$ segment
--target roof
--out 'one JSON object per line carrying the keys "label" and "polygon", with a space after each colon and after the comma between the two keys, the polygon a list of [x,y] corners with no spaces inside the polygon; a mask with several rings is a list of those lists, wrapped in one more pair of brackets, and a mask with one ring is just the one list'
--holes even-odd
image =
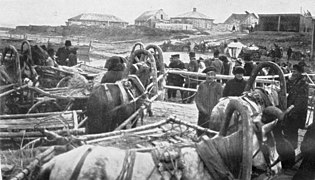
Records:
{"label": "roof", "polygon": [[234,14],[234,13],[223,23],[229,23],[227,22],[231,19],[235,19],[240,21],[244,21],[249,15],[253,15],[254,17],[258,19],[258,18],[254,13],[242,14]]}
{"label": "roof", "polygon": [[107,21],[112,22],[123,22],[127,23],[128,22],[124,21],[121,19],[113,15],[102,14],[88,13],[85,13],[81,14],[77,16],[73,17],[67,20],[72,21],[94,21],[109,22]]}
{"label": "roof", "polygon": [[184,18],[199,19],[203,19],[214,20],[205,15],[196,11],[197,10],[194,10],[183,14],[181,14],[172,18]]}
{"label": "roof", "polygon": [[135,21],[145,21],[149,19],[159,12],[160,11],[164,11],[161,9],[158,10],[146,11],[137,18],[136,17]]}
{"label": "roof", "polygon": [[258,16],[304,16],[302,14],[296,13],[285,13],[281,14],[258,14]]}

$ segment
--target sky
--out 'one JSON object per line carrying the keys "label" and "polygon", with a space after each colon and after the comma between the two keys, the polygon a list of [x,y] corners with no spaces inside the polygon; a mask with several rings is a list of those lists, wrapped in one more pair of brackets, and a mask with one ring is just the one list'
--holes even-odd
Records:
{"label": "sky", "polygon": [[65,25],[66,20],[82,13],[91,13],[110,14],[118,17],[134,25],[134,20],[144,12],[150,10],[154,10],[163,9],[165,13],[171,17],[191,11],[195,7],[197,11],[215,20],[214,23],[219,23],[223,22],[233,13],[243,13],[246,11],[258,14],[271,13],[300,13],[309,10],[315,17],[315,0],[0,0],[1,5],[0,18],[0,26],[5,27],[14,27],[20,25],[50,25],[54,26]]}

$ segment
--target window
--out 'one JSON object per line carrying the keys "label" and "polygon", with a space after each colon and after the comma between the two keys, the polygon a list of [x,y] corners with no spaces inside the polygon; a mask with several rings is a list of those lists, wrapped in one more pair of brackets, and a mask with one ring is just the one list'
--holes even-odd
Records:
{"label": "window", "polygon": [[161,14],[161,19],[163,19],[163,14]]}

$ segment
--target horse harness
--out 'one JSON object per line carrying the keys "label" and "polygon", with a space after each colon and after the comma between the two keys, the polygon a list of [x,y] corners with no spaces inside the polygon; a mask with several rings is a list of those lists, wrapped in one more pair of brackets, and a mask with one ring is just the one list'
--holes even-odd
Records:
{"label": "horse harness", "polygon": [[[136,151],[134,150],[126,150],[125,159],[124,157],[123,167],[119,175],[116,179],[117,180],[122,180],[126,179],[129,180],[132,178],[133,170],[134,165],[136,156]],[[89,147],[84,153],[76,165],[70,177],[70,180],[77,180],[79,176],[83,165],[88,155],[92,152],[93,148],[94,147]]]}
{"label": "horse harness", "polygon": [[[129,75],[127,80],[118,81],[114,83],[108,83],[102,84],[103,87],[105,91],[106,95],[108,99],[110,110],[111,113],[117,110],[122,107],[126,106],[126,105],[134,103],[139,99],[143,97],[146,93],[145,89],[138,77],[134,75]],[[114,100],[110,91],[109,85],[110,86],[117,86],[119,89],[120,93],[120,97],[121,103],[119,106],[115,107],[114,106]],[[132,85],[133,84],[135,85],[138,90],[143,94],[139,95],[141,96],[135,97],[135,92],[132,92]],[[129,97],[133,98],[132,99],[130,102]]]}

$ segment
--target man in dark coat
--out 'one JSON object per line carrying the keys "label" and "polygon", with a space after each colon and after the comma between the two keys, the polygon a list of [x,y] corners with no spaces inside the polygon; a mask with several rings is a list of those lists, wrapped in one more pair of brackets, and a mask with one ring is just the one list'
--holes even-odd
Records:
{"label": "man in dark coat", "polygon": [[[190,52],[189,55],[190,61],[188,65],[188,71],[193,72],[198,72],[199,68],[199,65],[195,57],[195,52]],[[185,88],[191,88],[196,89],[198,84],[198,76],[187,76],[185,83]],[[184,94],[184,98],[183,103],[192,103],[194,99],[194,92],[188,92],[187,90]]]}
{"label": "man in dark coat", "polygon": [[291,47],[292,46],[289,46],[287,52],[287,60],[289,61],[291,57],[293,51]]}
{"label": "man in dark coat", "polygon": [[302,67],[297,64],[293,66],[292,75],[292,77],[288,80],[287,87],[288,96],[287,99],[287,106],[290,107],[288,106],[294,105],[294,107],[287,116],[287,117],[284,122],[284,134],[286,138],[290,141],[294,148],[297,148],[298,138],[298,132],[299,128],[304,128],[305,126],[306,119],[307,115],[308,103],[308,89],[309,89],[306,77],[301,74],[304,72],[303,67]]}
{"label": "man in dark coat", "polygon": [[58,64],[60,65],[67,66],[72,66],[77,64],[76,50],[78,49],[74,48],[71,48],[72,45],[70,40],[66,40],[65,42],[65,46],[58,49],[56,53],[57,59],[56,59]]}
{"label": "man in dark coat", "polygon": [[[167,85],[182,87],[183,87],[184,81],[184,77],[178,74],[168,74],[167,79]],[[170,61],[169,68],[179,69],[181,70],[185,69],[185,65],[180,59],[179,60],[180,56],[179,54],[173,54],[175,55],[171,55]],[[170,101],[173,97],[175,100],[177,91],[176,89],[168,89],[167,94],[168,92],[168,98]],[[182,93],[182,91],[180,91],[181,93],[182,98],[183,98]]]}
{"label": "man in dark coat", "polygon": [[219,59],[219,52],[220,51],[216,50],[214,52],[214,59],[211,65],[212,66],[215,68],[217,73],[219,74],[223,74],[224,70],[223,62]]}
{"label": "man in dark coat", "polygon": [[251,60],[250,54],[245,54],[244,57],[245,64],[244,67],[245,73],[244,75],[246,76],[250,76],[252,71],[256,66],[256,63],[255,65],[252,59]]}
{"label": "man in dark coat", "polygon": [[[198,119],[198,125],[205,128],[209,128],[209,122],[212,110],[222,96],[222,85],[218,82],[216,82],[215,78],[216,74],[215,69],[214,67],[213,69],[207,72],[206,81],[202,82],[199,86],[196,95],[195,99],[197,108],[199,112]],[[198,136],[202,136],[203,132],[198,130],[197,133]]]}
{"label": "man in dark coat", "polygon": [[237,66],[233,71],[234,76],[235,75],[234,79],[229,80],[226,84],[223,91],[223,97],[234,96],[241,96],[244,90],[246,85],[246,81],[243,78],[245,71],[241,66]]}

